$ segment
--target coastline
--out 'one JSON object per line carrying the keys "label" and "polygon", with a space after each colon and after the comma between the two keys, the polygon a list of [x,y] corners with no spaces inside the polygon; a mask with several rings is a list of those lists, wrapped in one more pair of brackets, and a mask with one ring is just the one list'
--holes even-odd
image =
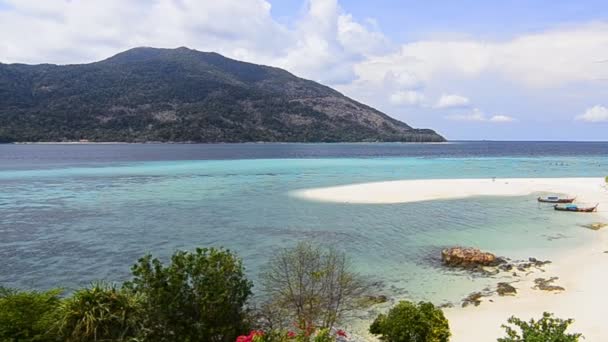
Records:
{"label": "coastline", "polygon": [[[608,277],[608,229],[594,231],[593,238],[579,248],[562,251],[541,273],[535,272],[525,277],[520,277],[511,283],[517,290],[517,295],[502,297],[496,294],[482,298],[482,303],[477,307],[472,306],[448,308],[444,310],[452,332],[451,342],[490,341],[505,335],[501,325],[506,323],[508,318],[513,315],[525,320],[541,317],[544,311],[555,313],[556,317],[575,319],[569,331],[582,333],[588,341],[608,340],[608,335],[603,317],[608,307],[608,297],[604,293]],[[291,196],[313,201],[361,204],[404,203],[445,199],[459,199],[476,196],[522,196],[540,193],[552,193],[576,195],[582,203],[593,204],[600,203],[597,215],[598,221],[608,222],[608,192],[604,178],[511,178],[507,179],[466,179],[410,180],[358,184],[296,191]],[[537,277],[558,277],[555,285],[563,286],[565,291],[551,292],[532,289]]]}
{"label": "coastline", "polygon": [[298,142],[278,141],[274,142],[270,141],[254,141],[232,142],[204,142],[182,141],[147,141],[137,142],[115,141],[67,141],[63,142],[59,141],[41,141],[39,142],[5,142],[0,144],[15,145],[114,145],[112,144],[119,145],[138,144],[143,145],[149,144],[164,145],[208,145],[231,144],[401,144],[414,145],[418,144],[431,145],[442,145],[458,143],[459,141],[425,142],[412,142],[390,141],[356,141],[350,142],[346,141],[338,142]]}

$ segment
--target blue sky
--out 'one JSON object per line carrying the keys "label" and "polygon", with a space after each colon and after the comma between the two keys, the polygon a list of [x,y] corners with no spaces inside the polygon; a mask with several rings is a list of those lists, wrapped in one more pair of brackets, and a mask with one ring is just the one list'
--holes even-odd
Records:
{"label": "blue sky", "polygon": [[[603,0],[589,1],[555,0],[515,0],[503,1],[459,0],[453,1],[443,0],[409,1],[389,0],[350,0],[340,2],[341,7],[359,19],[372,18],[376,20],[385,34],[396,40],[404,41],[432,36],[436,33],[452,33],[497,38],[502,38],[527,32],[533,32],[571,23],[577,23],[608,18],[608,4]],[[306,8],[306,3],[300,0],[272,0],[272,14],[278,18],[286,18],[292,21]]]}
{"label": "blue sky", "polygon": [[605,1],[556,1],[542,0],[484,1],[462,0],[443,1],[351,0],[237,0],[211,1],[181,0],[88,1],[82,0],[0,0],[0,63],[78,63],[95,61],[135,46],[179,47],[184,46],[205,51],[215,51],[233,58],[285,68],[299,76],[319,81],[413,126],[434,128],[451,139],[544,140],[608,140],[608,6]]}

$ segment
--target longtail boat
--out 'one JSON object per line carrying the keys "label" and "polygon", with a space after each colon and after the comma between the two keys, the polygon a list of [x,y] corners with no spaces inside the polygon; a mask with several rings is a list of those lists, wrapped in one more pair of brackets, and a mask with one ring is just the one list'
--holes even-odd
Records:
{"label": "longtail boat", "polygon": [[557,196],[549,196],[547,197],[539,197],[538,196],[537,201],[543,203],[571,203],[575,201],[576,197],[572,198],[561,198]]}
{"label": "longtail boat", "polygon": [[554,209],[559,211],[580,212],[592,212],[596,211],[599,204],[594,205],[596,206],[590,207],[579,207],[576,205],[572,204],[562,205],[562,206],[555,204]]}

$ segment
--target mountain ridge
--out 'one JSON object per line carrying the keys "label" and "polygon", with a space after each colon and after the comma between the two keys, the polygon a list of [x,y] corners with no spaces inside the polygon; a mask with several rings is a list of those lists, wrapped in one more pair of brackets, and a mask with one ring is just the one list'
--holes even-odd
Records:
{"label": "mountain ridge", "polygon": [[351,99],[331,88],[313,81],[300,78],[283,69],[244,62],[228,58],[214,52],[203,52],[183,47],[172,49],[140,47],[127,50],[100,61],[84,64],[55,65],[51,64],[0,64],[0,142],[31,141],[60,141],[183,142],[336,142],[378,141],[431,142],[446,141],[443,137],[429,129],[416,129],[373,108]]}

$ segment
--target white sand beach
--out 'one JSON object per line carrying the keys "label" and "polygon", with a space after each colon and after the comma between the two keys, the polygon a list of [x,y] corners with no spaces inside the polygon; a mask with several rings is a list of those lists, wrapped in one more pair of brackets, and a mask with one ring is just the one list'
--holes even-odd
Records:
{"label": "white sand beach", "polygon": [[[608,324],[605,320],[608,309],[608,252],[608,227],[594,232],[594,239],[583,247],[566,251],[545,268],[545,273],[531,275],[512,284],[518,291],[517,295],[501,297],[496,295],[485,298],[479,307],[452,308],[445,311],[450,323],[454,342],[491,341],[504,336],[504,330],[500,327],[512,315],[525,319],[541,317],[543,311],[553,312],[559,318],[574,318],[575,322],[570,331],[583,333],[587,341],[608,341]],[[523,178],[519,179],[468,179],[412,180],[371,183],[295,191],[294,196],[308,200],[347,203],[402,203],[443,199],[456,199],[474,196],[510,196],[531,195],[537,193],[576,194],[578,202],[594,205],[600,203],[597,215],[598,221],[608,222],[608,192],[604,178]],[[545,278],[559,277],[555,284],[563,287],[567,290],[554,293],[531,289],[534,285],[533,279],[540,276]]]}

